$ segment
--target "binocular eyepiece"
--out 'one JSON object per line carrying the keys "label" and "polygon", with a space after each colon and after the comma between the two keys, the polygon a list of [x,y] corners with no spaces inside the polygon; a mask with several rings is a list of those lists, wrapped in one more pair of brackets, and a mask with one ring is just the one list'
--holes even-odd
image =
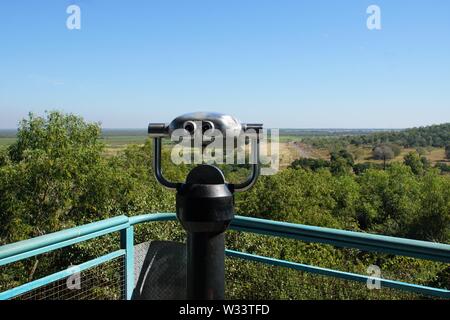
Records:
{"label": "binocular eyepiece", "polygon": [[[197,128],[197,122],[191,120],[187,120],[183,125],[184,130],[185,130],[191,135],[192,135],[200,128]],[[215,127],[213,122],[206,120],[207,121],[203,121],[201,125],[201,130],[202,134],[203,134],[209,130],[210,130],[214,131]]]}
{"label": "binocular eyepiece", "polygon": [[204,112],[196,112],[194,113],[189,113],[175,118],[171,123],[167,125],[163,123],[151,123],[148,128],[148,132],[151,137],[167,137],[171,135],[176,131],[183,132],[184,130],[185,135],[190,135],[192,136],[198,133],[203,135],[207,132],[218,132],[227,137],[237,137],[244,133],[253,131],[257,133],[263,128],[263,124],[242,124],[235,118],[231,116],[218,113]]}

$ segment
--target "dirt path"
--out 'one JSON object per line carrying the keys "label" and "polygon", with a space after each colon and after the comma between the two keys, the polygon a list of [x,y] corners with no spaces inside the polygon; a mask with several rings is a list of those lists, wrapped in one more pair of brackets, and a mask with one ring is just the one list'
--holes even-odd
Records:
{"label": "dirt path", "polygon": [[289,166],[294,160],[301,158],[317,158],[313,154],[312,148],[302,143],[296,142],[288,142],[284,143],[280,143],[280,167],[285,168]]}
{"label": "dirt path", "polygon": [[293,142],[289,142],[288,145],[289,146],[295,150],[296,150],[297,156],[297,158],[315,158],[312,151],[311,147],[305,144],[295,141]]}

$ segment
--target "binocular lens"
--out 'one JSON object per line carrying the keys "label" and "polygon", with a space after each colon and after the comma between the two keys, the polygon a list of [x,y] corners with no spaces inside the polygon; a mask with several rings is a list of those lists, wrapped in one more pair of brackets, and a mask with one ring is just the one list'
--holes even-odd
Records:
{"label": "binocular lens", "polygon": [[202,129],[202,133],[204,133],[209,130],[214,129],[214,127],[213,123],[209,121],[205,121],[204,123],[203,121]]}
{"label": "binocular lens", "polygon": [[207,123],[208,124],[204,124],[202,127],[202,132],[204,133],[209,130],[211,129],[211,125]]}
{"label": "binocular lens", "polygon": [[196,127],[195,123],[191,122],[192,121],[187,121],[184,125],[184,129],[190,133],[191,134],[193,134],[196,128]]}

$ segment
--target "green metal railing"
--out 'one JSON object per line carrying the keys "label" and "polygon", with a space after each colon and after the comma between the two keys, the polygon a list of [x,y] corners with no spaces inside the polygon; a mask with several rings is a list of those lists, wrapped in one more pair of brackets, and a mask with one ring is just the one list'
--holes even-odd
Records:
{"label": "green metal railing", "polygon": [[[176,220],[176,215],[171,213],[163,214],[159,213],[130,217],[120,216],[27,240],[22,241],[0,247],[0,267],[22,260],[116,232],[120,232],[120,249],[81,264],[74,268],[70,268],[10,289],[0,293],[0,300],[11,299],[36,289],[68,277],[78,272],[84,271],[111,261],[120,257],[124,257],[124,299],[131,299],[134,285],[134,225],[148,222],[167,221]],[[429,260],[450,263],[450,245],[357,232],[310,226],[240,216],[236,216],[229,228],[233,230],[293,239],[367,251],[386,253]],[[375,279],[373,277],[282,260],[231,250],[225,250],[228,256],[262,263],[275,266],[289,268],[336,278],[362,282]],[[398,281],[379,278],[381,286],[432,296],[450,299],[450,290],[430,287]]]}

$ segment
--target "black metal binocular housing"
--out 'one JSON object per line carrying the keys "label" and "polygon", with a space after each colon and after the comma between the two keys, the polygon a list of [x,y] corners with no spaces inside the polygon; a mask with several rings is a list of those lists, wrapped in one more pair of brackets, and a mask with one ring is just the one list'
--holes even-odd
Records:
{"label": "black metal binocular housing", "polygon": [[[177,191],[176,200],[176,209],[178,219],[187,233],[187,298],[209,300],[224,299],[224,264],[225,254],[224,233],[234,217],[234,192],[247,190],[255,183],[259,175],[260,168],[259,161],[259,135],[262,128],[262,124],[242,124],[232,116],[215,113],[198,112],[183,115],[173,120],[170,124],[158,123],[149,123],[148,132],[154,140],[153,168],[157,181],[164,186]],[[243,182],[235,184],[227,183],[221,170],[215,166],[202,164],[196,167],[190,171],[184,183],[169,182],[163,175],[161,169],[161,156],[162,138],[169,137],[176,133],[180,133],[186,137],[202,137],[202,147],[206,146],[213,141],[209,134],[215,131],[228,139],[235,139],[244,136],[253,139],[251,151],[253,159],[250,176]]]}

